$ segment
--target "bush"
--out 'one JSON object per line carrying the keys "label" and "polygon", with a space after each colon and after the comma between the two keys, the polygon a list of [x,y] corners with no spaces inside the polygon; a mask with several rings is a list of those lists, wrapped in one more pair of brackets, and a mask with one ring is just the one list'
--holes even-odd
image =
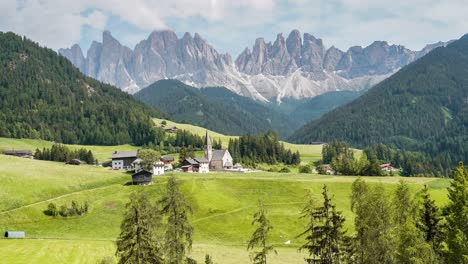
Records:
{"label": "bush", "polygon": [[285,167],[283,167],[280,171],[279,169],[279,173],[290,173],[291,172],[289,168]]}
{"label": "bush", "polygon": [[303,165],[305,166],[300,166],[299,169],[299,173],[312,173],[312,169],[310,165]]}
{"label": "bush", "polygon": [[45,214],[49,216],[56,216],[61,215],[59,216],[66,217],[80,215],[80,216],[87,213],[89,208],[89,204],[86,200],[83,205],[74,200],[72,200],[71,205],[71,207],[67,207],[67,205],[61,205],[59,210],[57,210],[57,206],[53,203],[49,203],[47,210],[44,211],[44,215]]}
{"label": "bush", "polygon": [[53,203],[49,203],[48,207],[47,208],[44,212],[44,214],[45,214],[49,216],[54,216],[54,217],[58,215],[58,213],[59,213],[55,204]]}

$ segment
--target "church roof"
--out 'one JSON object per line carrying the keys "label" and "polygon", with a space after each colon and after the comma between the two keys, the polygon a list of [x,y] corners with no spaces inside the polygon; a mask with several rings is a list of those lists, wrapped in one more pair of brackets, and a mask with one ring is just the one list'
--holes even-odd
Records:
{"label": "church roof", "polygon": [[211,161],[212,160],[222,160],[225,154],[225,152],[228,150],[214,150],[213,153]]}

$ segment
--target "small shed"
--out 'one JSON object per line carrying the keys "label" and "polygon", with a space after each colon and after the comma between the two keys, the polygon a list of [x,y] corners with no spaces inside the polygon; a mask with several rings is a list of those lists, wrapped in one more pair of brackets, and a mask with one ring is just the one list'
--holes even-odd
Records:
{"label": "small shed", "polygon": [[140,171],[132,175],[132,184],[135,185],[141,185],[148,184],[152,183],[152,179],[153,173],[149,171],[145,170],[140,170]]}
{"label": "small shed", "polygon": [[10,238],[21,239],[25,238],[25,232],[23,231],[7,231],[4,236],[6,237],[4,238]]}
{"label": "small shed", "polygon": [[33,152],[30,150],[5,150],[4,149],[3,154],[6,155],[21,157],[31,157],[33,156]]}

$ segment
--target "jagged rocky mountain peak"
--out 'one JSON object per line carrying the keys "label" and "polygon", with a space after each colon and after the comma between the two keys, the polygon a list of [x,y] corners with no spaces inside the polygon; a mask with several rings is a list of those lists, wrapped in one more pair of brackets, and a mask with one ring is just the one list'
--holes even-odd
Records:
{"label": "jagged rocky mountain peak", "polygon": [[389,76],[405,65],[426,54],[432,49],[447,44],[439,43],[427,46],[423,51],[412,51],[402,46],[390,45],[384,41],[377,41],[366,47],[354,46],[343,52],[333,46],[327,49],[323,40],[308,33],[301,34],[298,30],[292,30],[286,38],[280,32],[273,42],[268,42],[262,37],[257,38],[252,46],[244,50],[234,61],[230,54],[221,54],[197,33],[185,33],[179,38],[173,30],[158,30],[151,33],[148,38],[137,44],[133,50],[123,45],[108,31],[103,32],[102,42],[93,42],[85,57],[78,45],[59,51],[84,73],[92,77],[119,87],[128,92],[133,93],[161,79],[174,78],[196,87],[215,86],[224,86],[241,95],[264,101],[275,101],[285,97],[300,98],[316,96],[329,91],[342,90],[359,90],[368,88]]}

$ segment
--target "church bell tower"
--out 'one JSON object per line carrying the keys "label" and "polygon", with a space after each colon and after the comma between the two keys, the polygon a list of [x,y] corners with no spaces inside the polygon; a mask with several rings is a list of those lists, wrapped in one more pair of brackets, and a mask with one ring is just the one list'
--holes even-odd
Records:
{"label": "church bell tower", "polygon": [[211,140],[208,134],[208,130],[206,130],[205,145],[205,158],[209,161],[211,161],[212,157],[212,145]]}

